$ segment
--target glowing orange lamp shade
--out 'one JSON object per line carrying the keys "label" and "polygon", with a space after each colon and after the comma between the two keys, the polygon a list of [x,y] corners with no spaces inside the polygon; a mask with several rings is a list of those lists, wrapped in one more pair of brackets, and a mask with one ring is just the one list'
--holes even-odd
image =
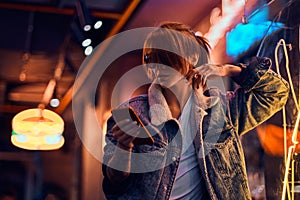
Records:
{"label": "glowing orange lamp shade", "polygon": [[11,142],[17,147],[29,150],[50,150],[59,149],[64,143],[64,138],[62,135],[64,128],[64,121],[59,115],[52,111],[45,109],[41,109],[37,108],[35,109],[31,109],[25,110],[19,113],[13,118],[12,123],[12,130]]}

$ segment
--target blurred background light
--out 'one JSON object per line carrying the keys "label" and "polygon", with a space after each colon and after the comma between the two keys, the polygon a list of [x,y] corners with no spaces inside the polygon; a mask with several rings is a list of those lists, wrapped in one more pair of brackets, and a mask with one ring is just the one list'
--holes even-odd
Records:
{"label": "blurred background light", "polygon": [[102,26],[103,22],[99,20],[100,21],[97,21],[94,25],[94,29],[98,29]]}

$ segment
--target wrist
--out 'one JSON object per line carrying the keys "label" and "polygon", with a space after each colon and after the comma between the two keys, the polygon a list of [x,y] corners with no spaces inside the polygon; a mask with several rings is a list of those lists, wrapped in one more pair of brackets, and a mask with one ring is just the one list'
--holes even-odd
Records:
{"label": "wrist", "polygon": [[242,66],[238,65],[227,64],[223,65],[224,67],[223,72],[224,70],[224,76],[228,76],[233,77],[237,76],[242,72],[243,66],[241,65]]}
{"label": "wrist", "polygon": [[222,64],[218,64],[217,66],[219,71],[219,75],[220,77],[225,76],[226,76],[225,69],[224,65]]}

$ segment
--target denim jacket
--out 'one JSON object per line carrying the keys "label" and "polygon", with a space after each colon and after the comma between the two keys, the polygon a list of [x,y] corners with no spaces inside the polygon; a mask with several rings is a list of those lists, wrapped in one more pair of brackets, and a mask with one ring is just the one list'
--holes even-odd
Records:
{"label": "denim jacket", "polygon": [[[289,91],[288,83],[270,69],[271,61],[266,58],[255,58],[247,65],[241,65],[242,71],[239,77],[234,79],[241,87],[235,91],[222,94],[217,88],[212,88],[205,91],[203,96],[196,92],[192,93],[193,101],[191,119],[194,136],[194,144],[202,177],[204,184],[205,199],[251,199],[247,179],[245,162],[239,136],[247,132],[266,120],[282,108],[286,102]],[[149,94],[132,98],[121,106],[132,106],[150,131],[155,140],[154,145],[142,145],[134,147],[131,166],[132,170],[128,178],[119,185],[113,185],[107,177],[106,170],[112,157],[119,152],[116,147],[116,142],[112,136],[111,128],[115,123],[113,117],[109,119],[107,125],[106,143],[102,168],[104,176],[103,185],[103,190],[107,199],[144,199],[148,200],[157,199],[169,199],[179,163],[182,146],[181,128],[177,120],[171,117],[164,100],[160,95],[153,85],[149,90]],[[159,113],[167,109],[167,113]]]}

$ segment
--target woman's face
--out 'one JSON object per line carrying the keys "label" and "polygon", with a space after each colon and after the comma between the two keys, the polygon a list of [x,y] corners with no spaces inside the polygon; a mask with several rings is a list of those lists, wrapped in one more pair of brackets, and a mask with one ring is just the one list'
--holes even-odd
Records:
{"label": "woman's face", "polygon": [[154,82],[162,86],[162,87],[169,88],[173,86],[181,80],[185,78],[180,72],[173,68],[169,66],[167,66],[160,64],[153,64],[156,65],[154,69],[151,70],[153,70],[154,78]]}
{"label": "woman's face", "polygon": [[171,66],[171,64],[167,62],[166,61],[164,57],[163,59],[160,55],[159,57],[160,59],[155,60],[151,59],[151,53],[147,53],[144,57],[144,64],[145,62],[147,68],[151,73],[153,80],[153,82],[162,86],[162,87],[169,88],[173,86],[181,80],[185,80],[185,76],[182,73],[182,66]]}

